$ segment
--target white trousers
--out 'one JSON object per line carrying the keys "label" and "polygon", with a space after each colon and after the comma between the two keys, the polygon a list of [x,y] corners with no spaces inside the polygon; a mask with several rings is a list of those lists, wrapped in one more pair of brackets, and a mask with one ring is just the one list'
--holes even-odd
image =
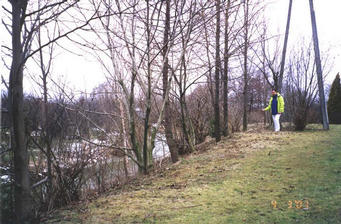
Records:
{"label": "white trousers", "polygon": [[277,131],[275,132],[280,131],[280,125],[279,121],[281,114],[275,114],[277,115],[272,115],[273,120],[274,124],[274,130]]}

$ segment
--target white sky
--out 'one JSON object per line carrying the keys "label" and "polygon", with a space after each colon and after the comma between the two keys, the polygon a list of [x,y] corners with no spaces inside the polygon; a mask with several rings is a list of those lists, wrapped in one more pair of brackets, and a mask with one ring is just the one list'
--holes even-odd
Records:
{"label": "white sky", "polygon": [[[320,50],[323,51],[330,49],[330,58],[334,60],[334,65],[329,76],[327,77],[326,84],[332,82],[337,72],[341,71],[341,38],[341,34],[339,13],[341,10],[341,0],[314,0],[318,32],[320,44]],[[77,56],[68,52],[64,52],[57,55],[53,68],[53,75],[56,77],[62,75],[66,80],[70,88],[81,91],[85,90],[89,92],[97,85],[105,81],[104,73],[101,67],[94,58],[89,55]],[[290,32],[288,47],[293,46],[304,37],[307,41],[311,39],[311,24],[308,0],[294,0],[293,3]],[[271,34],[281,34],[282,39],[280,40],[282,45],[285,28],[289,0],[266,0],[268,4],[265,14]],[[7,32],[1,23],[0,31],[1,45],[10,40]],[[6,78],[8,77],[8,71],[4,67],[1,61],[0,70],[1,74]],[[25,87],[25,91],[30,91],[29,84],[26,79]],[[3,9],[0,15],[3,16]],[[5,4],[3,0],[1,4]],[[9,4],[5,2],[6,6]]]}
{"label": "white sky", "polygon": [[[341,71],[341,39],[340,18],[338,18],[341,8],[341,0],[314,0],[314,5],[317,23],[318,34],[320,47],[320,51],[322,52],[330,49],[330,59],[334,59],[334,66],[326,80],[326,84],[331,83],[335,77],[336,73]],[[288,49],[291,46],[295,46],[300,41],[303,36],[307,41],[311,40],[312,36],[309,0],[293,0],[292,13],[291,18],[290,31],[288,43]],[[266,15],[268,19],[269,27],[274,34],[278,33],[282,35],[281,44],[282,45],[285,30],[287,13],[288,11],[289,0],[271,0],[267,8]]]}

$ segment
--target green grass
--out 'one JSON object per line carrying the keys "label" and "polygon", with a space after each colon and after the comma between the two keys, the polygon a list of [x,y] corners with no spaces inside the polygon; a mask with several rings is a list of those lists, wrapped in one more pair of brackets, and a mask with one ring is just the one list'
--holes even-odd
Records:
{"label": "green grass", "polygon": [[[113,191],[87,204],[59,211],[49,222],[68,223],[234,223],[278,223],[302,223],[306,224],[341,223],[341,126],[332,126],[330,131],[321,131],[315,126],[309,126],[307,131],[301,132],[282,132],[278,134],[265,130],[234,134],[232,138],[225,139],[220,143],[212,146],[208,151],[191,155],[182,159],[180,163],[170,166],[164,172],[152,174],[147,177],[141,178],[119,190]],[[302,208],[296,208],[295,200],[302,201]],[[277,208],[273,208],[272,201],[277,201]],[[292,208],[288,208],[288,201],[293,201]]]}

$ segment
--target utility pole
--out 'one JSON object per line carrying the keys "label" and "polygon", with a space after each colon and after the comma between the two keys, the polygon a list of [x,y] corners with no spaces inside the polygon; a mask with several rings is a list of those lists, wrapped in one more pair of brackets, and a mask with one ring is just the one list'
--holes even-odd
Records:
{"label": "utility pole", "polygon": [[[290,23],[292,7],[292,0],[289,0],[289,4],[287,20],[285,35],[283,49],[282,54],[281,65],[280,70],[278,83],[277,90],[279,92],[281,92],[282,84],[283,80],[283,76],[285,63],[286,54],[288,38],[289,34]],[[275,84],[276,86],[276,83]]]}
{"label": "utility pole", "polygon": [[322,114],[323,124],[323,129],[325,130],[329,130],[329,124],[327,110],[325,99],[324,89],[322,71],[319,46],[317,31],[315,13],[313,4],[313,0],[309,0],[310,6],[310,10],[312,27],[312,31],[314,44],[315,58],[317,76],[318,82],[319,94],[321,110]]}

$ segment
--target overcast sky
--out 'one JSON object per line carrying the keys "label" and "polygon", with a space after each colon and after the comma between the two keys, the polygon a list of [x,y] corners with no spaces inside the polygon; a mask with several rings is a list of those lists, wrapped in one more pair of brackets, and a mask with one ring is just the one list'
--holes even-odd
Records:
{"label": "overcast sky", "polygon": [[[341,0],[315,0],[314,5],[316,16],[318,33],[321,53],[322,52],[330,49],[330,59],[334,59],[334,65],[325,83],[331,83],[335,77],[336,73],[341,71],[341,38],[340,19],[339,17],[341,9]],[[289,40],[288,45],[293,46],[299,42],[303,36],[306,40],[311,40],[312,36],[310,12],[308,0],[293,0]],[[272,0],[268,6],[266,11],[266,15],[272,32],[281,34],[283,36],[285,31],[286,19],[289,2],[288,0]]]}
{"label": "overcast sky", "polygon": [[[326,83],[331,83],[337,72],[341,71],[341,35],[340,22],[341,0],[315,0],[315,7],[318,32],[320,43],[320,48],[322,52],[330,48],[330,58],[334,60],[334,66],[330,74],[327,78]],[[66,52],[58,54],[54,63],[53,76],[58,76],[63,75],[63,77],[72,89],[76,89],[82,91],[90,91],[97,85],[105,81],[102,69],[95,59],[88,55],[79,56]],[[311,30],[311,23],[309,11],[309,0],[294,0],[293,4],[289,40],[288,44],[289,49],[303,38],[310,40],[312,35]],[[267,6],[265,13],[269,29],[271,34],[280,34],[282,38],[285,30],[288,5],[289,0],[265,0],[270,3]],[[4,26],[1,23],[0,36],[2,45],[6,42]],[[1,62],[1,74],[8,78],[8,72]],[[30,91],[30,84],[26,82],[26,91]],[[2,1],[2,5],[6,1]],[[279,41],[283,42],[283,38]]]}

